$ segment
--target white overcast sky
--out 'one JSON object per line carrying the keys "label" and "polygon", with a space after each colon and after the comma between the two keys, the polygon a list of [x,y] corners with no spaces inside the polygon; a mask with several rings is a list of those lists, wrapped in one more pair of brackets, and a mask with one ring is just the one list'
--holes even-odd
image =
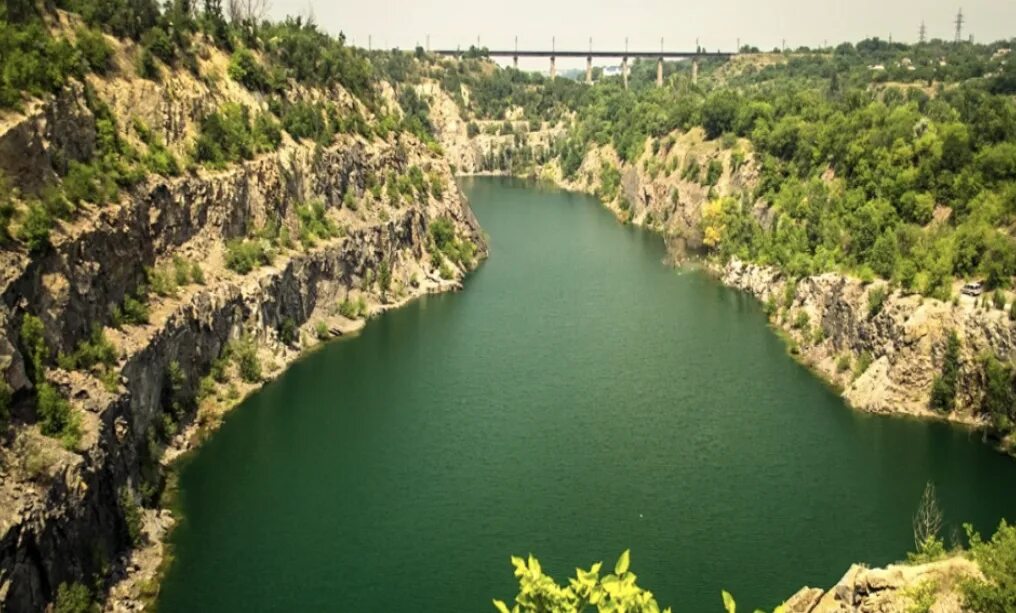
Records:
{"label": "white overcast sky", "polygon": [[466,48],[478,39],[486,48],[512,48],[517,35],[520,47],[549,48],[554,36],[557,49],[587,49],[591,36],[595,47],[623,48],[627,36],[630,49],[658,50],[662,36],[668,49],[693,49],[697,37],[708,50],[733,50],[738,40],[768,50],[785,42],[792,47],[857,40],[874,36],[915,42],[922,19],[926,24],[929,38],[953,38],[956,11],[962,6],[965,17],[964,35],[973,34],[979,43],[1016,37],[1016,0],[974,0],[950,1],[908,0],[630,0],[596,1],[514,0],[493,2],[454,0],[270,0],[272,16],[306,15],[312,11],[317,25],[334,34],[342,30],[355,45],[366,47],[371,35],[373,48],[411,48],[425,45],[429,33],[431,48]]}

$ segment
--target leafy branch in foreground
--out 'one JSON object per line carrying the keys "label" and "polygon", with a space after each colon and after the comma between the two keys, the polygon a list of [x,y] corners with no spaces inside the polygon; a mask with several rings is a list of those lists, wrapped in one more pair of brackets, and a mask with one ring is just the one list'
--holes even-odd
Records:
{"label": "leafy branch in foreground", "polygon": [[[614,572],[600,577],[601,562],[594,563],[588,570],[577,568],[575,577],[569,579],[567,586],[558,585],[552,577],[544,573],[538,560],[531,554],[527,560],[512,555],[511,559],[520,589],[511,608],[503,601],[494,599],[493,604],[500,613],[533,613],[537,612],[576,613],[591,607],[602,613],[670,613],[670,607],[661,610],[651,592],[637,585],[637,576],[629,571],[630,559],[630,550],[626,550],[621,555],[614,567]],[[735,613],[736,605],[732,595],[722,591],[723,606],[727,613]],[[785,609],[781,606],[773,613],[784,613]]]}

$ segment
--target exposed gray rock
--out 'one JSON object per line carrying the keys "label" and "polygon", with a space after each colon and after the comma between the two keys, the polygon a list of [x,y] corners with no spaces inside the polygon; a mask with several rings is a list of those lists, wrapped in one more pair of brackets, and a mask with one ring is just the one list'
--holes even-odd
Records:
{"label": "exposed gray rock", "polygon": [[[874,315],[869,312],[868,293],[885,282],[866,283],[834,272],[800,279],[790,291],[791,304],[774,314],[774,321],[793,337],[801,357],[826,378],[843,388],[843,395],[855,408],[878,413],[903,413],[944,418],[929,407],[931,384],[940,371],[948,334],[955,330],[962,344],[956,410],[947,418],[964,423],[981,423],[980,411],[984,390],[980,357],[989,353],[1004,359],[1016,359],[1016,327],[1004,310],[978,308],[973,299],[963,295],[956,304],[890,291],[881,309]],[[743,262],[734,259],[722,271],[722,282],[751,293],[762,302],[781,307],[787,297],[788,279],[776,269]],[[845,355],[854,366],[863,354],[869,355],[873,362],[859,377],[851,370],[839,371],[836,363]],[[795,329],[793,322],[801,312],[808,314],[809,329]]]}

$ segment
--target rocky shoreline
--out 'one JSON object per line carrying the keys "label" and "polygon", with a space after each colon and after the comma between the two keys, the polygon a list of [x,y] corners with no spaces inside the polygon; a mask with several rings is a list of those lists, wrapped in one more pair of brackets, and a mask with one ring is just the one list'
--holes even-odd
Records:
{"label": "rocky shoreline", "polygon": [[[1003,309],[984,308],[977,299],[959,294],[959,284],[954,289],[955,301],[948,302],[905,293],[879,280],[868,283],[841,273],[827,273],[794,280],[775,268],[734,260],[724,263],[709,261],[707,266],[723,284],[749,293],[770,309],[770,321],[789,339],[794,356],[839,390],[850,406],[872,413],[899,414],[948,421],[967,427],[981,428],[989,424],[981,409],[986,384],[980,361],[983,355],[1016,360],[1016,325]],[[622,222],[642,226],[664,236],[675,263],[702,252],[703,242],[701,223],[704,208],[715,198],[730,196],[743,200],[755,187],[759,174],[750,144],[706,141],[700,128],[665,136],[666,146],[646,144],[642,157],[630,163],[622,162],[610,146],[589,148],[573,180],[564,178],[556,158],[534,168],[530,174],[564,189],[596,196]],[[952,331],[960,338],[961,349],[955,408],[947,413],[930,409],[931,383],[941,371],[946,342]],[[691,158],[701,165],[718,163],[724,170],[710,187],[684,177],[681,168]],[[460,132],[437,123],[443,145],[461,155],[483,156],[485,150],[464,140]],[[617,194],[602,194],[603,174],[606,167],[618,170]],[[752,213],[763,223],[772,216],[765,202],[755,202]],[[876,313],[868,301],[873,292],[886,292]],[[467,169],[477,167],[476,161],[459,166]],[[1011,453],[1008,441],[1002,441],[1002,450]]]}
{"label": "rocky shoreline", "polygon": [[[844,398],[852,407],[872,413],[909,415],[924,418],[945,420],[966,426],[981,427],[988,424],[980,412],[985,385],[978,358],[988,353],[1011,358],[1016,356],[1016,328],[1004,310],[984,308],[973,297],[961,296],[951,303],[887,288],[883,281],[868,282],[833,272],[792,281],[775,268],[746,263],[735,259],[716,271],[723,284],[747,292],[769,307],[771,320],[792,340],[792,351],[818,374],[841,390]],[[931,383],[940,372],[949,333],[955,332],[961,343],[956,409],[947,413],[930,408]],[[868,299],[872,292],[885,290],[885,298],[876,312]],[[857,361],[863,358],[868,366],[859,370]]]}
{"label": "rocky shoreline", "polygon": [[[395,133],[381,139],[341,133],[329,147],[284,136],[278,150],[218,169],[192,168],[176,177],[150,176],[106,206],[87,205],[53,231],[50,247],[37,252],[11,248],[0,253],[0,369],[14,394],[12,425],[0,450],[0,609],[11,612],[45,610],[61,585],[85,585],[112,610],[140,610],[154,594],[172,514],[159,503],[171,462],[216,426],[226,411],[325,339],[355,331],[368,318],[431,292],[454,290],[487,253],[482,233],[444,158],[410,135]],[[55,160],[88,159],[93,153],[96,119],[86,102],[84,87],[72,82],[62,93],[0,123],[0,167],[27,189],[47,179]],[[139,79],[93,79],[92,85],[117,112],[157,127],[169,148],[183,154],[210,101],[265,104],[232,83],[205,84],[182,72],[155,83]],[[68,402],[83,434],[70,448],[41,433],[33,418],[34,385],[18,339],[25,316],[39,317],[50,356],[45,378]],[[113,322],[111,314],[157,274],[172,275],[177,262],[200,264],[202,278],[148,293],[146,323]],[[54,358],[74,351],[97,327],[116,350],[111,374],[94,370],[65,370]],[[227,265],[230,248],[238,241],[261,241],[273,256],[243,275]],[[407,175],[414,166],[428,175],[427,189],[408,194],[376,193],[378,177]],[[474,257],[462,261],[445,258],[434,245],[429,226],[440,218]],[[349,113],[363,111],[338,87],[328,92],[296,92],[338,101]],[[332,230],[315,236],[304,225],[312,202]],[[231,349],[241,342],[260,372],[245,377]],[[213,51],[208,64],[226,61]]]}

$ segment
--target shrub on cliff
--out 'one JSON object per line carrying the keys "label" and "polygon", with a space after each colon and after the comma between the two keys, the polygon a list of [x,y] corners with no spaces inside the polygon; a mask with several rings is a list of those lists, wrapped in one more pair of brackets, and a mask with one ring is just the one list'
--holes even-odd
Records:
{"label": "shrub on cliff", "polygon": [[101,31],[91,28],[81,27],[76,32],[76,46],[88,68],[96,73],[103,74],[109,69],[113,53],[112,49],[106,41]]}
{"label": "shrub on cliff", "polygon": [[98,613],[99,608],[93,599],[92,595],[87,586],[80,583],[61,583],[58,588],[56,598],[53,604],[53,613]]}
{"label": "shrub on cliff", "polygon": [[932,408],[947,412],[951,411],[955,405],[956,388],[959,371],[959,358],[960,342],[955,331],[950,331],[948,338],[942,366],[941,374],[934,379],[932,387],[930,402]]}
{"label": "shrub on cliff", "polygon": [[267,113],[258,113],[252,116],[249,107],[234,103],[226,103],[216,112],[212,112],[201,121],[199,134],[195,144],[194,155],[196,160],[214,167],[222,167],[231,162],[250,159],[259,153],[275,150],[281,142],[281,129],[276,121]]}
{"label": "shrub on cliff", "polygon": [[69,354],[59,354],[58,361],[60,367],[66,370],[80,370],[87,371],[99,365],[104,370],[112,367],[117,362],[117,349],[107,338],[102,327],[98,325],[94,325],[89,337],[81,341],[73,353]]}
{"label": "shrub on cliff", "polygon": [[352,300],[347,296],[339,306],[339,314],[348,319],[357,319],[366,314],[366,304],[362,296],[357,299],[356,301]]}
{"label": "shrub on cliff", "polygon": [[705,184],[709,186],[715,186],[721,177],[723,172],[723,164],[721,160],[713,159],[708,164]]}
{"label": "shrub on cliff", "polygon": [[455,240],[455,231],[454,226],[451,220],[445,217],[439,217],[431,222],[428,229],[428,232],[438,250],[443,250]]}
{"label": "shrub on cliff", "polygon": [[227,268],[241,274],[246,274],[263,265],[269,265],[272,261],[272,253],[263,240],[233,239],[226,244],[225,261]]}
{"label": "shrub on cliff", "polygon": [[313,201],[297,207],[296,211],[299,223],[299,239],[305,248],[312,247],[318,239],[325,240],[339,235],[339,230],[327,215],[324,204],[320,201]]}
{"label": "shrub on cliff", "polygon": [[268,73],[251,51],[245,48],[237,49],[232,55],[227,71],[230,78],[252,91],[267,92],[274,89],[270,80]]}
{"label": "shrub on cliff", "polygon": [[6,428],[10,417],[10,405],[12,396],[12,392],[10,387],[4,380],[0,379],[0,431]]}
{"label": "shrub on cliff", "polygon": [[79,419],[77,415],[73,412],[69,403],[58,391],[55,387],[48,383],[42,383],[37,386],[36,410],[39,418],[41,432],[45,435],[60,439],[64,447],[68,449],[75,449],[80,441],[81,433]]}
{"label": "shrub on cliff", "polygon": [[17,233],[18,239],[22,241],[31,252],[41,252],[50,245],[50,232],[55,222],[53,217],[40,201],[30,201]]}
{"label": "shrub on cliff", "polygon": [[257,347],[252,337],[245,335],[230,344],[229,353],[236,364],[241,378],[248,383],[256,383],[262,381],[262,369],[260,360],[257,354]]}
{"label": "shrub on cliff", "polygon": [[287,317],[282,322],[278,331],[279,339],[283,344],[290,345],[294,344],[299,336],[298,329],[295,322],[291,317]]}
{"label": "shrub on cliff", "polygon": [[809,324],[810,318],[807,312],[802,310],[798,312],[792,324],[792,328],[800,330],[805,329]]}
{"label": "shrub on cliff", "polygon": [[992,295],[992,303],[995,308],[1001,310],[1005,310],[1006,300],[1005,293],[1000,289],[996,289]]}
{"label": "shrub on cliff", "polygon": [[601,201],[609,203],[613,201],[617,196],[620,189],[621,177],[620,170],[616,167],[608,162],[604,161],[601,165],[600,180],[600,184],[596,191],[596,195]]}
{"label": "shrub on cliff", "polygon": [[981,410],[990,416],[996,430],[1003,434],[1011,431],[1016,412],[1016,377],[1014,377],[1014,369],[1011,363],[1003,361],[992,355],[987,355],[982,358],[982,369],[985,386],[985,391]]}
{"label": "shrub on cliff", "polygon": [[134,494],[126,487],[121,487],[118,497],[119,505],[124,518],[130,540],[135,547],[139,546],[144,542],[143,519],[140,506],[136,500]]}
{"label": "shrub on cliff", "polygon": [[161,74],[154,55],[149,47],[142,47],[137,57],[135,66],[137,75],[142,78],[154,81],[158,80]]}
{"label": "shrub on cliff", "polygon": [[68,166],[68,173],[64,176],[62,184],[64,196],[72,203],[76,205],[85,202],[104,204],[114,199],[119,191],[114,179],[97,164],[85,164],[72,161]]}
{"label": "shrub on cliff", "polygon": [[22,23],[8,22],[9,13],[4,9],[0,23],[0,107],[19,108],[24,93],[35,96],[39,96],[55,91],[66,82],[67,76],[80,72],[80,60],[75,50],[66,40],[53,38],[39,19],[34,15]]}
{"label": "shrub on cliff", "polygon": [[331,144],[335,134],[336,126],[326,119],[326,108],[321,103],[301,102],[297,102],[280,107],[279,115],[281,119],[283,128],[295,139],[311,139],[323,145]]}
{"label": "shrub on cliff", "polygon": [[1016,531],[1016,526],[1011,526],[1003,519],[998,529],[989,542],[983,541],[979,533],[975,532],[969,524],[965,526],[970,545],[970,554],[983,574],[984,579],[969,579],[961,584],[964,603],[970,610],[980,613],[1010,613],[1016,610]]}
{"label": "shrub on cliff", "polygon": [[28,374],[33,382],[38,383],[43,381],[45,373],[45,364],[50,356],[50,350],[46,341],[44,326],[40,318],[27,313],[23,318],[20,330],[20,339],[23,352],[27,359],[27,364],[30,368]]}
{"label": "shrub on cliff", "polygon": [[327,325],[324,321],[318,321],[315,325],[315,334],[318,340],[322,341],[327,340],[331,337],[330,331]]}
{"label": "shrub on cliff", "polygon": [[873,318],[878,315],[881,311],[888,295],[888,292],[886,287],[882,285],[870,288],[867,294],[868,314],[868,318]]}
{"label": "shrub on cliff", "polygon": [[123,324],[134,325],[148,324],[150,315],[149,308],[143,297],[135,297],[129,295],[124,298],[123,304],[114,308],[111,317],[111,325],[115,328],[120,328]]}

